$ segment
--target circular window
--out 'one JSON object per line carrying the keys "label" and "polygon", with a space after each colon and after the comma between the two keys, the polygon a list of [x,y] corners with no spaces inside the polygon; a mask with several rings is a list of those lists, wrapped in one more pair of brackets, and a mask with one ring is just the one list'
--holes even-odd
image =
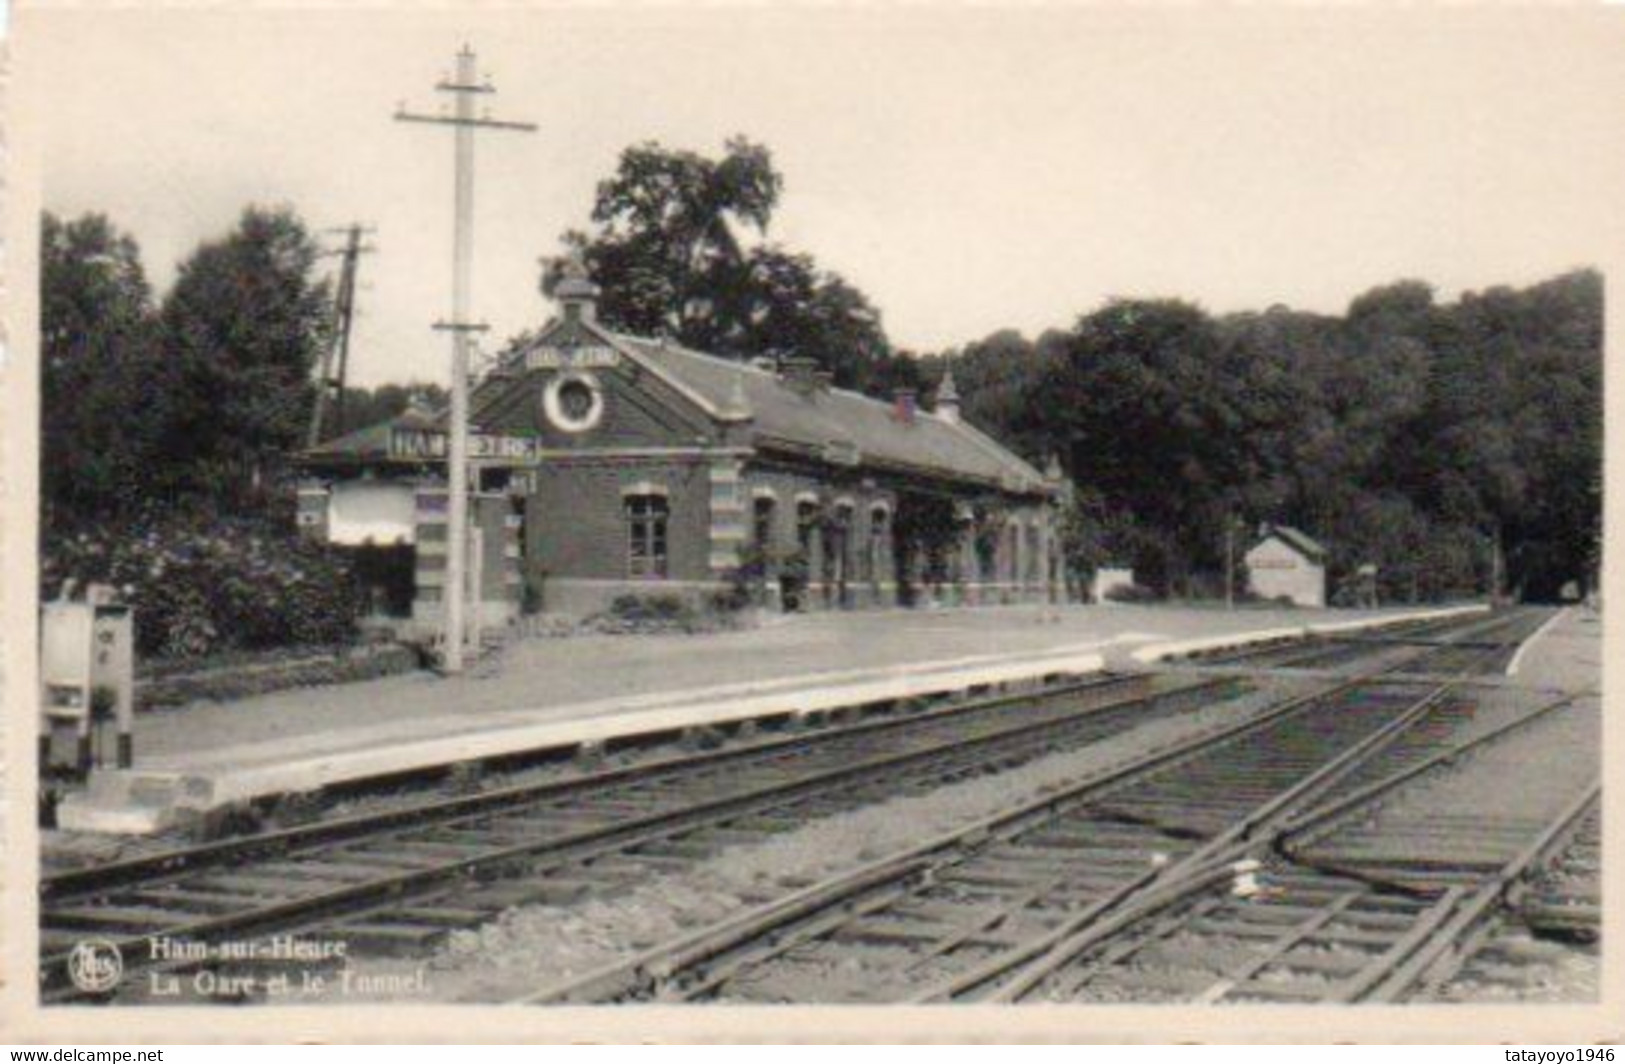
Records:
{"label": "circular window", "polygon": [[545,389],[543,397],[544,412],[550,423],[567,432],[583,432],[596,426],[602,417],[604,406],[601,387],[595,378],[585,373],[564,373],[554,378]]}

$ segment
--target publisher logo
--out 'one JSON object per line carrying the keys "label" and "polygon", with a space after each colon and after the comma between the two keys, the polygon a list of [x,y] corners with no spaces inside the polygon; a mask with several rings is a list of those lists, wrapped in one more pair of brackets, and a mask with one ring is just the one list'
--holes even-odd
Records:
{"label": "publisher logo", "polygon": [[71,951],[67,963],[69,976],[76,988],[88,993],[104,992],[116,986],[122,977],[123,965],[121,953],[113,942],[100,938],[80,940]]}

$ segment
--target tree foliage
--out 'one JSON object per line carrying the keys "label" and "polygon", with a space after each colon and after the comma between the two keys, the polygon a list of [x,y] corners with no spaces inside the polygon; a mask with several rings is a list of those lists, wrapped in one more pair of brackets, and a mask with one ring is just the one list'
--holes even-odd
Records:
{"label": "tree foliage", "polygon": [[1163,591],[1188,592],[1222,566],[1225,521],[1298,525],[1328,544],[1334,583],[1366,563],[1378,565],[1385,596],[1414,600],[1487,589],[1497,545],[1504,552],[1506,588],[1539,597],[1553,596],[1565,582],[1595,580],[1600,521],[1602,281],[1596,272],[1584,269],[1523,290],[1496,288],[1441,306],[1422,282],[1402,281],[1358,296],[1342,316],[1309,315],[1282,307],[1215,318],[1192,304],[1169,300],[1116,300],[1036,344],[1008,331],[952,354],[967,417],[1037,460],[1059,452],[1079,489],[1079,529],[1069,539],[1075,562],[1086,569],[1104,559],[1132,562]]}
{"label": "tree foliage", "polygon": [[104,216],[93,214],[65,222],[48,213],[43,217],[41,237],[42,447],[41,489],[46,526],[64,512],[100,517],[148,489],[153,478],[157,433],[169,400],[162,357],[153,329],[151,295],[133,238],[117,231]]}
{"label": "tree foliage", "polygon": [[314,279],[319,249],[299,219],[289,210],[249,207],[227,237],[201,245],[181,266],[177,279],[159,311],[159,327],[166,356],[174,363],[173,408],[165,438],[168,465],[183,478],[177,489],[206,494],[235,509],[262,498],[266,485],[285,470],[285,458],[297,447],[306,428],[314,396],[312,374],[332,321],[328,283]]}

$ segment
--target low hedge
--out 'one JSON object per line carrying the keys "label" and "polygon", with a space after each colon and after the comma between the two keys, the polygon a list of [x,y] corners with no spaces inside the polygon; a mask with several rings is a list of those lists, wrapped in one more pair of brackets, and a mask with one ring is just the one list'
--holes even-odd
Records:
{"label": "low hedge", "polygon": [[230,662],[213,661],[209,667],[185,671],[170,669],[136,680],[137,709],[147,709],[178,705],[200,700],[225,701],[294,688],[363,681],[408,672],[419,668],[420,660],[416,650],[397,643],[300,654],[281,653],[256,660],[251,656],[233,655]]}
{"label": "low hedge", "polygon": [[352,643],[364,604],[363,591],[346,557],[330,548],[303,540],[292,527],[264,519],[158,514],[71,532],[52,532],[42,541],[41,596],[54,598],[66,579],[112,585],[120,599],[134,608],[136,648],[139,658],[192,660],[231,650],[260,651],[272,648],[325,646]]}

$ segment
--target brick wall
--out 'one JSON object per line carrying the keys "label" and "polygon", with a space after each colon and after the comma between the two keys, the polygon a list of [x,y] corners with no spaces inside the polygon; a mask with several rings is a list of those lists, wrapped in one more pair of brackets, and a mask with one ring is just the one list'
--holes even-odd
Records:
{"label": "brick wall", "polygon": [[[661,590],[663,584],[711,585],[711,485],[709,464],[703,457],[614,461],[604,459],[548,460],[534,472],[535,490],[526,501],[526,579],[547,612],[578,612],[549,591],[570,592],[572,601],[581,598],[583,586],[615,584],[611,595],[627,590]],[[622,493],[645,485],[664,490],[668,504],[666,581],[653,578],[632,579],[628,573],[629,539]]]}

